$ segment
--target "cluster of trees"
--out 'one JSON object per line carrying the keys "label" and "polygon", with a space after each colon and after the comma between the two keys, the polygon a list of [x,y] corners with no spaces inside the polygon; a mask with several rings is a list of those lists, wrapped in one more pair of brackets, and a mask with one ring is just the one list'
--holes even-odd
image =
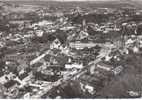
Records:
{"label": "cluster of trees", "polygon": [[100,24],[101,23],[108,21],[111,15],[99,14],[89,14],[85,15],[77,14],[79,15],[74,15],[70,18],[69,19],[72,23],[77,24],[82,24],[82,21],[85,19],[87,23],[91,22],[92,24],[92,22]]}
{"label": "cluster of trees", "polygon": [[[113,78],[112,79],[109,83],[105,85],[103,89],[98,93],[98,97],[105,98],[128,98],[135,97],[133,98],[140,97],[141,97],[142,89],[142,66],[141,68],[142,63],[141,60],[142,56],[141,55],[137,55],[133,54],[132,55],[128,55],[124,57],[124,61],[123,64],[124,68],[123,72],[119,75]],[[130,96],[129,91],[132,91],[138,93],[140,94],[135,96]]]}

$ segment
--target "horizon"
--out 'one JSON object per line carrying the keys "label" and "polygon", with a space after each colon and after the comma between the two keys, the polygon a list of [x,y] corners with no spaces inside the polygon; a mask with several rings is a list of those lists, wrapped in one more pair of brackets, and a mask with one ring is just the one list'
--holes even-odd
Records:
{"label": "horizon", "polygon": [[88,1],[92,2],[90,1],[94,2],[92,1],[97,2],[109,2],[114,1],[127,2],[132,2],[130,1],[135,2],[142,2],[142,0],[0,0],[0,1],[4,1],[2,2],[7,1],[27,1],[25,2],[30,1],[35,1],[33,2],[40,1],[51,1],[64,2],[73,2],[71,1],[76,2],[90,2]]}
{"label": "horizon", "polygon": [[105,1],[130,1],[128,0],[0,0],[1,1],[58,1],[62,2],[75,1],[75,2],[82,1],[86,2],[89,1],[99,1],[97,2],[102,1],[100,2]]}

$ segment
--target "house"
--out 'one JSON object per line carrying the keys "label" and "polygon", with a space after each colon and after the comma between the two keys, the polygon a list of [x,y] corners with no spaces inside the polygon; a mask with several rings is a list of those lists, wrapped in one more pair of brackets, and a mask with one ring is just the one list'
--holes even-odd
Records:
{"label": "house", "polygon": [[54,48],[59,49],[61,45],[61,43],[57,37],[51,44],[50,47],[50,49],[56,49]]}
{"label": "house", "polygon": [[81,40],[86,38],[90,35],[86,32],[84,31],[82,31],[79,33],[79,37],[78,35],[77,40]]}
{"label": "house", "polygon": [[108,55],[106,56],[105,57],[105,61],[110,61],[112,58],[113,57]]}
{"label": "house", "polygon": [[72,48],[79,49],[84,49],[85,47],[90,48],[94,47],[98,44],[96,43],[91,43],[93,42],[86,43],[82,43],[78,41],[79,42],[72,42],[68,45]]}
{"label": "house", "polygon": [[64,54],[69,55],[70,51],[70,50],[66,45],[64,48],[61,46],[60,45],[61,52]]}
{"label": "house", "polygon": [[86,86],[85,84],[85,88],[90,94],[94,94],[94,87],[87,84]]}
{"label": "house", "polygon": [[66,64],[65,67],[66,69],[70,69],[74,68],[81,69],[83,68],[83,64],[79,64],[76,63],[72,64]]}
{"label": "house", "polygon": [[23,98],[26,99],[30,99],[31,95],[30,97],[30,92],[26,92],[28,93],[24,94]]}
{"label": "house", "polygon": [[35,23],[31,26],[33,27],[38,26],[43,26],[52,25],[54,23],[51,21],[44,20],[37,23]]}
{"label": "house", "polygon": [[130,95],[128,96],[135,97],[140,97],[140,93],[137,91],[128,91],[126,92]]}
{"label": "house", "polygon": [[113,66],[100,62],[96,64],[96,68],[99,69],[101,69],[107,71],[111,71],[113,68]]}
{"label": "house", "polygon": [[5,84],[8,80],[5,78],[8,76],[4,75],[1,77],[0,78],[0,84]]}
{"label": "house", "polygon": [[65,31],[75,29],[75,26],[66,26],[59,29]]}
{"label": "house", "polygon": [[130,38],[131,39],[129,39],[124,43],[127,45],[133,44],[135,41]]}
{"label": "house", "polygon": [[135,46],[134,48],[133,46],[133,51],[134,53],[138,53],[139,52],[139,48]]}
{"label": "house", "polygon": [[13,99],[17,97],[19,93],[18,84],[16,81],[12,80],[11,80],[5,84],[3,85],[9,90],[4,93],[6,94],[8,98],[12,98]]}
{"label": "house", "polygon": [[118,75],[120,73],[122,73],[120,72],[124,69],[123,68],[122,66],[120,66],[116,67],[116,68],[112,70],[115,75]]}
{"label": "house", "polygon": [[41,37],[43,36],[44,32],[45,31],[40,30],[36,30],[35,34],[36,32],[36,36]]}
{"label": "house", "polygon": [[89,75],[86,74],[82,75],[79,79],[81,83],[81,86],[83,90],[86,90],[92,94],[96,92],[94,91],[98,89],[102,86],[102,80],[99,76],[99,78],[94,76],[95,75]]}
{"label": "house", "polygon": [[96,72],[94,71],[106,72],[110,72],[113,68],[113,66],[106,64],[102,62],[98,62],[97,64],[93,64],[89,67],[91,68],[89,69],[91,74],[94,74]]}

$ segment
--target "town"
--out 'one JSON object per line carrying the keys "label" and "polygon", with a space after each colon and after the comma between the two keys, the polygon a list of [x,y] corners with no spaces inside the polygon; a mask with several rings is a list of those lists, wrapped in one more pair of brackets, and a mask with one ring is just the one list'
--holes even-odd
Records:
{"label": "town", "polygon": [[33,3],[24,3],[0,1],[0,98],[10,99],[25,98],[49,98],[53,99],[70,98],[142,98],[142,8],[135,6],[124,1],[122,2],[103,3],[98,2],[93,3],[93,1],[89,3],[82,2],[82,4],[77,2],[49,2],[41,1]]}

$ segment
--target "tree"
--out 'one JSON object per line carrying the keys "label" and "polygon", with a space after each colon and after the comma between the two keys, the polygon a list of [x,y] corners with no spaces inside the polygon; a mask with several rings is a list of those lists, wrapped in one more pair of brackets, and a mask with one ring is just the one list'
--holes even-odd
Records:
{"label": "tree", "polygon": [[138,26],[136,30],[137,34],[140,35],[142,34],[142,24],[138,25]]}
{"label": "tree", "polygon": [[67,33],[63,31],[58,29],[57,31],[56,29],[56,36],[62,44],[66,43],[67,39]]}
{"label": "tree", "polygon": [[99,95],[99,97],[104,98],[108,97],[109,98],[127,98],[131,96],[128,94],[128,91],[138,91],[136,92],[142,91],[142,75],[136,75],[127,73],[122,76],[116,79],[114,79],[98,93]]}
{"label": "tree", "polygon": [[4,93],[5,89],[3,85],[1,83],[0,85],[0,99],[3,99],[4,97]]}

